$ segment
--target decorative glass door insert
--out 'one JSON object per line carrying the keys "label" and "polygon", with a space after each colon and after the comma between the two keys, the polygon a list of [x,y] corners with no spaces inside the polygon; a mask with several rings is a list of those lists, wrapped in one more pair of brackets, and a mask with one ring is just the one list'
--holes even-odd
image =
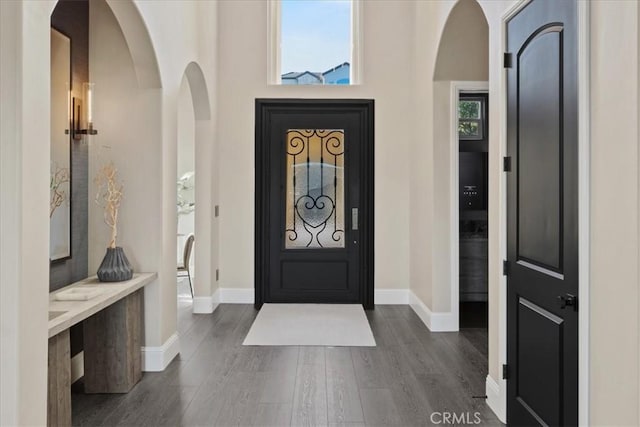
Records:
{"label": "decorative glass door insert", "polygon": [[291,249],[345,248],[344,225],[344,130],[330,129],[288,129],[286,135],[286,187],[285,210],[286,214],[285,249]]}

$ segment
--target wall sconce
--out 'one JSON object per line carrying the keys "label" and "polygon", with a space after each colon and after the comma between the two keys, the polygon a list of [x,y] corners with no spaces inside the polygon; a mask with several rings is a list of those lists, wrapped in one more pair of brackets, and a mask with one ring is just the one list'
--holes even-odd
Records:
{"label": "wall sconce", "polygon": [[81,140],[84,135],[95,135],[99,132],[93,126],[93,109],[94,83],[83,83],[83,91],[86,119],[82,115],[83,108],[81,99],[73,96],[72,105],[72,116],[71,120],[72,138],[75,140]]}

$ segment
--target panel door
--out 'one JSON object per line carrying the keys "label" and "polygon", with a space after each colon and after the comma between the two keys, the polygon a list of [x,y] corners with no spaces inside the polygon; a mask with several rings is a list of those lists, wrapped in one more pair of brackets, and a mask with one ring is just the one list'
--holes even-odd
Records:
{"label": "panel door", "polygon": [[577,6],[574,0],[534,0],[507,23],[508,51],[511,55],[511,68],[507,68],[508,96],[508,151],[512,167],[508,175],[508,248],[507,311],[508,423],[515,425],[576,425],[578,420],[578,350],[578,211],[577,54]]}
{"label": "panel door", "polygon": [[264,202],[268,226],[261,229],[267,241],[266,267],[262,273],[264,280],[263,302],[294,303],[367,303],[366,293],[372,292],[370,253],[365,250],[372,242],[371,223],[371,190],[372,177],[366,163],[372,147],[372,135],[366,107],[311,102],[301,105],[296,101],[292,101],[294,105],[273,109],[262,124],[264,139],[262,143],[269,173],[263,175],[270,196]]}

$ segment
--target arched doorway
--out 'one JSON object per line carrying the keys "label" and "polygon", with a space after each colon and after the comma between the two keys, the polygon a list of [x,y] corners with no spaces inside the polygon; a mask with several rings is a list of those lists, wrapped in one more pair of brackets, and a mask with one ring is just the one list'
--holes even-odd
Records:
{"label": "arched doorway", "polygon": [[214,219],[217,214],[214,207],[214,180],[215,168],[213,162],[213,143],[211,123],[211,111],[208,88],[201,68],[196,62],[190,62],[184,72],[180,89],[178,103],[177,151],[178,213],[177,235],[178,239],[179,257],[182,258],[189,235],[193,234],[195,238],[191,261],[194,275],[190,270],[186,280],[191,279],[191,290],[193,294],[193,313],[211,313],[215,307],[212,297],[213,285],[216,280],[217,257],[215,255],[214,235],[215,237]]}
{"label": "arched doorway", "polygon": [[[441,36],[433,78],[434,197],[442,203],[434,203],[434,219],[436,223],[447,224],[449,232],[437,235],[433,246],[444,250],[434,251],[434,284],[445,287],[438,293],[444,297],[449,296],[450,321],[448,330],[458,330],[461,318],[464,324],[468,316],[473,320],[472,324],[487,328],[488,270],[487,252],[488,248],[488,180],[488,108],[487,99],[489,72],[489,27],[481,7],[475,0],[463,0],[456,3],[450,13]],[[477,134],[465,135],[459,128],[459,107],[467,104],[476,107],[477,117],[465,119],[476,126]],[[459,101],[462,94],[467,94],[467,100]]]}

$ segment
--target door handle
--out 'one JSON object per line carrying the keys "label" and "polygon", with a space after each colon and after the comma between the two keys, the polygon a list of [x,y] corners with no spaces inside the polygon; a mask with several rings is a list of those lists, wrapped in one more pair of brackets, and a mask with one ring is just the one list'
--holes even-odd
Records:
{"label": "door handle", "polygon": [[358,230],[358,208],[356,207],[357,208],[352,208],[352,230]]}
{"label": "door handle", "polygon": [[573,307],[573,310],[576,311],[578,310],[578,304],[577,297],[573,295],[569,294],[567,294],[564,296],[561,295],[557,297],[560,308],[560,309],[564,309],[567,307]]}

